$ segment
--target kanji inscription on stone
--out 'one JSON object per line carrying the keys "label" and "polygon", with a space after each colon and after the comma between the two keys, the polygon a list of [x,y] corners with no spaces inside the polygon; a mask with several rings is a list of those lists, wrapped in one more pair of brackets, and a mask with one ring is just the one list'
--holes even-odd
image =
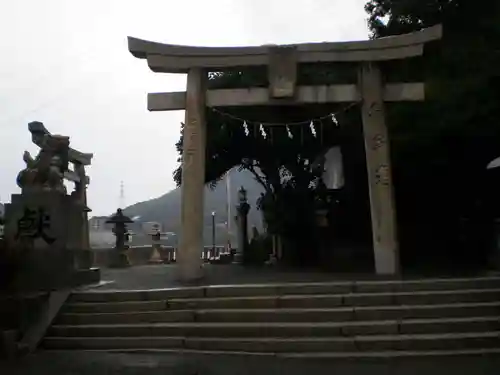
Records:
{"label": "kanji inscription on stone", "polygon": [[269,51],[268,80],[269,80],[270,96],[273,98],[291,98],[295,95],[297,76],[297,52],[296,47],[286,46],[270,46]]}
{"label": "kanji inscription on stone", "polygon": [[183,155],[183,170],[187,170],[192,165],[194,156],[196,152],[196,149],[198,141],[199,134],[198,133],[198,123],[196,119],[192,119],[188,121],[184,130],[184,135],[186,138],[184,144],[186,148]]}
{"label": "kanji inscription on stone", "polygon": [[386,142],[386,141],[385,137],[381,134],[376,134],[372,139],[372,150],[377,150],[383,146]]}
{"label": "kanji inscription on stone", "polygon": [[378,185],[389,186],[390,182],[389,170],[389,166],[384,164],[382,164],[376,169],[375,174],[375,183]]}
{"label": "kanji inscription on stone", "polygon": [[382,108],[381,109],[381,104],[377,102],[372,102],[369,107],[368,116],[373,116],[375,112],[381,112]]}
{"label": "kanji inscription on stone", "polygon": [[45,208],[41,207],[37,209],[33,209],[26,207],[21,218],[17,222],[16,240],[20,238],[27,238],[34,239],[41,238],[49,245],[54,243],[56,239],[52,237],[47,233],[50,229],[51,225],[51,218],[49,214],[45,212]]}

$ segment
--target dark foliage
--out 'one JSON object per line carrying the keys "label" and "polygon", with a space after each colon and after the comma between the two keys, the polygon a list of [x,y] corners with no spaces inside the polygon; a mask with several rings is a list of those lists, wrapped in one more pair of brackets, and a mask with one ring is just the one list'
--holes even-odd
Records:
{"label": "dark foliage", "polygon": [[497,215],[495,190],[499,187],[497,177],[486,171],[487,163],[500,154],[499,98],[500,34],[500,3],[493,1],[447,0],[374,0],[367,3],[366,9],[370,16],[370,25],[374,38],[410,32],[441,23],[444,27],[444,37],[442,41],[428,47],[421,68],[425,75],[427,87],[427,102],[422,106],[407,105],[391,106],[389,113],[389,123],[391,127],[393,168],[404,261],[413,263],[418,259],[435,262],[440,257],[445,263],[469,263],[474,260],[483,264],[492,247],[493,217]]}

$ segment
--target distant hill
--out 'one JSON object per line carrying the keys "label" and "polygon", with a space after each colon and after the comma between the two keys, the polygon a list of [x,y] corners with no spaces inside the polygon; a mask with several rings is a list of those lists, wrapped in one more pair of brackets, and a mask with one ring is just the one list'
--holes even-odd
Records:
{"label": "distant hill", "polygon": [[[125,208],[124,213],[130,217],[139,217],[136,221],[139,223],[154,221],[162,223],[164,231],[178,233],[180,232],[180,222],[181,190],[177,188],[157,198],[135,204]],[[206,186],[205,191],[204,218],[205,227],[204,234],[205,245],[210,245],[212,241],[212,219],[211,212],[216,212],[216,218],[217,228],[216,232],[217,244],[225,244],[227,236],[223,223],[227,221],[227,197],[226,180],[224,179],[212,190]],[[234,244],[236,240],[236,224],[234,217],[236,214],[236,206],[238,202],[238,191],[242,185],[247,191],[248,203],[252,206],[249,215],[249,227],[256,226],[260,229],[262,225],[261,213],[256,208],[256,202],[263,189],[254,179],[250,173],[245,171],[241,172],[235,170],[230,171],[231,191],[231,225],[233,234],[231,240]]]}

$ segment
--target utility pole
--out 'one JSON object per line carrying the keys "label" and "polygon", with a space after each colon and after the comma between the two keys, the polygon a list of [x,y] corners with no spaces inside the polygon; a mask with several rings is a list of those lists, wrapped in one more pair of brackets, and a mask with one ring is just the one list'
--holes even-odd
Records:
{"label": "utility pole", "polygon": [[120,191],[119,204],[119,208],[125,209],[125,198],[124,187],[124,183],[122,180],[120,183]]}

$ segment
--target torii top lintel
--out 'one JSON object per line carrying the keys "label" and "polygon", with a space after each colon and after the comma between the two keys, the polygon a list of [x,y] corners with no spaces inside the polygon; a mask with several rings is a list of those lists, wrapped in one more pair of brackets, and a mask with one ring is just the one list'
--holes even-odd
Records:
{"label": "torii top lintel", "polygon": [[149,66],[154,72],[177,73],[186,73],[192,68],[224,68],[242,66],[260,66],[269,64],[269,51],[273,48],[286,47],[296,51],[296,63],[346,62],[381,61],[408,58],[422,55],[425,43],[441,39],[442,35],[442,25],[438,25],[412,33],[365,41],[312,43],[276,46],[271,45],[244,47],[200,47],[165,44],[128,37],[128,49],[135,57],[147,60]]}

